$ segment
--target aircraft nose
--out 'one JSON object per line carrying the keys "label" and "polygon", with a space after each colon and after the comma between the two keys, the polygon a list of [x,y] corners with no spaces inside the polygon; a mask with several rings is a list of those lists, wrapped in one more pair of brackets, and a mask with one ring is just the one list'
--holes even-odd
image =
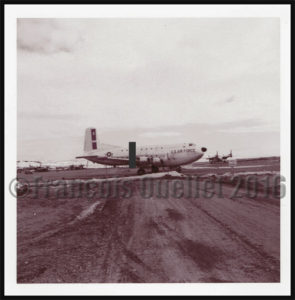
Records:
{"label": "aircraft nose", "polygon": [[202,147],[201,150],[202,152],[206,152],[207,150],[207,148],[206,147]]}

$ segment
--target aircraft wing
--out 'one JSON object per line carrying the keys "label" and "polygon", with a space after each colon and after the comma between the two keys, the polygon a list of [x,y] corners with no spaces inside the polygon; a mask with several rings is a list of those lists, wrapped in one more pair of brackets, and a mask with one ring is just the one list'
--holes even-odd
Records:
{"label": "aircraft wing", "polygon": [[129,163],[129,159],[125,158],[117,158],[101,156],[93,155],[90,155],[86,156],[79,156],[75,158],[83,158],[96,163],[108,165],[126,165]]}
{"label": "aircraft wing", "polygon": [[[112,157],[93,155],[87,155],[83,156],[79,156],[75,158],[83,158],[88,160],[92,162],[104,165],[128,165],[129,163],[129,158],[123,157]],[[136,156],[136,165],[139,166],[151,166],[151,162],[147,161],[140,161],[139,156]]]}

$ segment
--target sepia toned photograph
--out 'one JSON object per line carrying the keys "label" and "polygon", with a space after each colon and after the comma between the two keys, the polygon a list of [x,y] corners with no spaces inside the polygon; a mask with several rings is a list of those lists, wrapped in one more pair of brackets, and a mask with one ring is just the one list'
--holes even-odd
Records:
{"label": "sepia toned photograph", "polygon": [[17,191],[17,283],[280,283],[280,199],[282,195],[280,167],[280,19],[276,18],[119,18],[105,19],[19,18],[17,22]]}
{"label": "sepia toned photograph", "polygon": [[290,106],[290,37],[291,5],[76,5],[5,5],[5,142],[5,183],[3,207],[4,259],[4,295],[229,295],[291,295],[291,285]]}

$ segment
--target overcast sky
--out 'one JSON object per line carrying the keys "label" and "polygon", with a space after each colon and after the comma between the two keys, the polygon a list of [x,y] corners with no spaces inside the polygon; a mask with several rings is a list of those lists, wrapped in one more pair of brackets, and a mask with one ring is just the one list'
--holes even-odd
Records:
{"label": "overcast sky", "polygon": [[207,146],[209,155],[217,151],[226,154],[231,148],[237,157],[269,155],[279,155],[280,66],[279,61],[279,19],[269,18],[216,18],[181,19],[18,19],[18,159],[64,160],[83,154],[83,139],[85,128],[91,126],[96,127],[101,142],[114,145],[127,146],[129,141],[135,141],[139,144],[194,142],[201,146]]}

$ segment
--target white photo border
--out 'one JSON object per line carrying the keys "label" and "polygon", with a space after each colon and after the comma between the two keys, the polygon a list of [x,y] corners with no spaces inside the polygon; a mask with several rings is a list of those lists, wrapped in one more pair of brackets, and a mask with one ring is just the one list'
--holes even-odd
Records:
{"label": "white photo border", "polygon": [[[5,5],[5,167],[5,237],[5,271],[4,275],[5,283],[5,295],[290,295],[290,247],[291,243],[290,236],[291,231],[290,220],[290,188],[291,184],[290,171],[290,54],[290,15],[291,9],[290,5]],[[215,18],[228,17],[243,17],[280,18],[280,29],[281,43],[280,47],[281,79],[281,107],[280,111],[281,121],[280,137],[281,155],[281,173],[286,179],[286,195],[281,201],[281,283],[210,283],[144,284],[104,284],[100,283],[76,284],[17,284],[16,279],[16,250],[16,199],[10,195],[8,188],[11,180],[16,177],[17,121],[17,69],[16,24],[17,18],[172,18],[174,17],[192,18],[207,17]]]}

